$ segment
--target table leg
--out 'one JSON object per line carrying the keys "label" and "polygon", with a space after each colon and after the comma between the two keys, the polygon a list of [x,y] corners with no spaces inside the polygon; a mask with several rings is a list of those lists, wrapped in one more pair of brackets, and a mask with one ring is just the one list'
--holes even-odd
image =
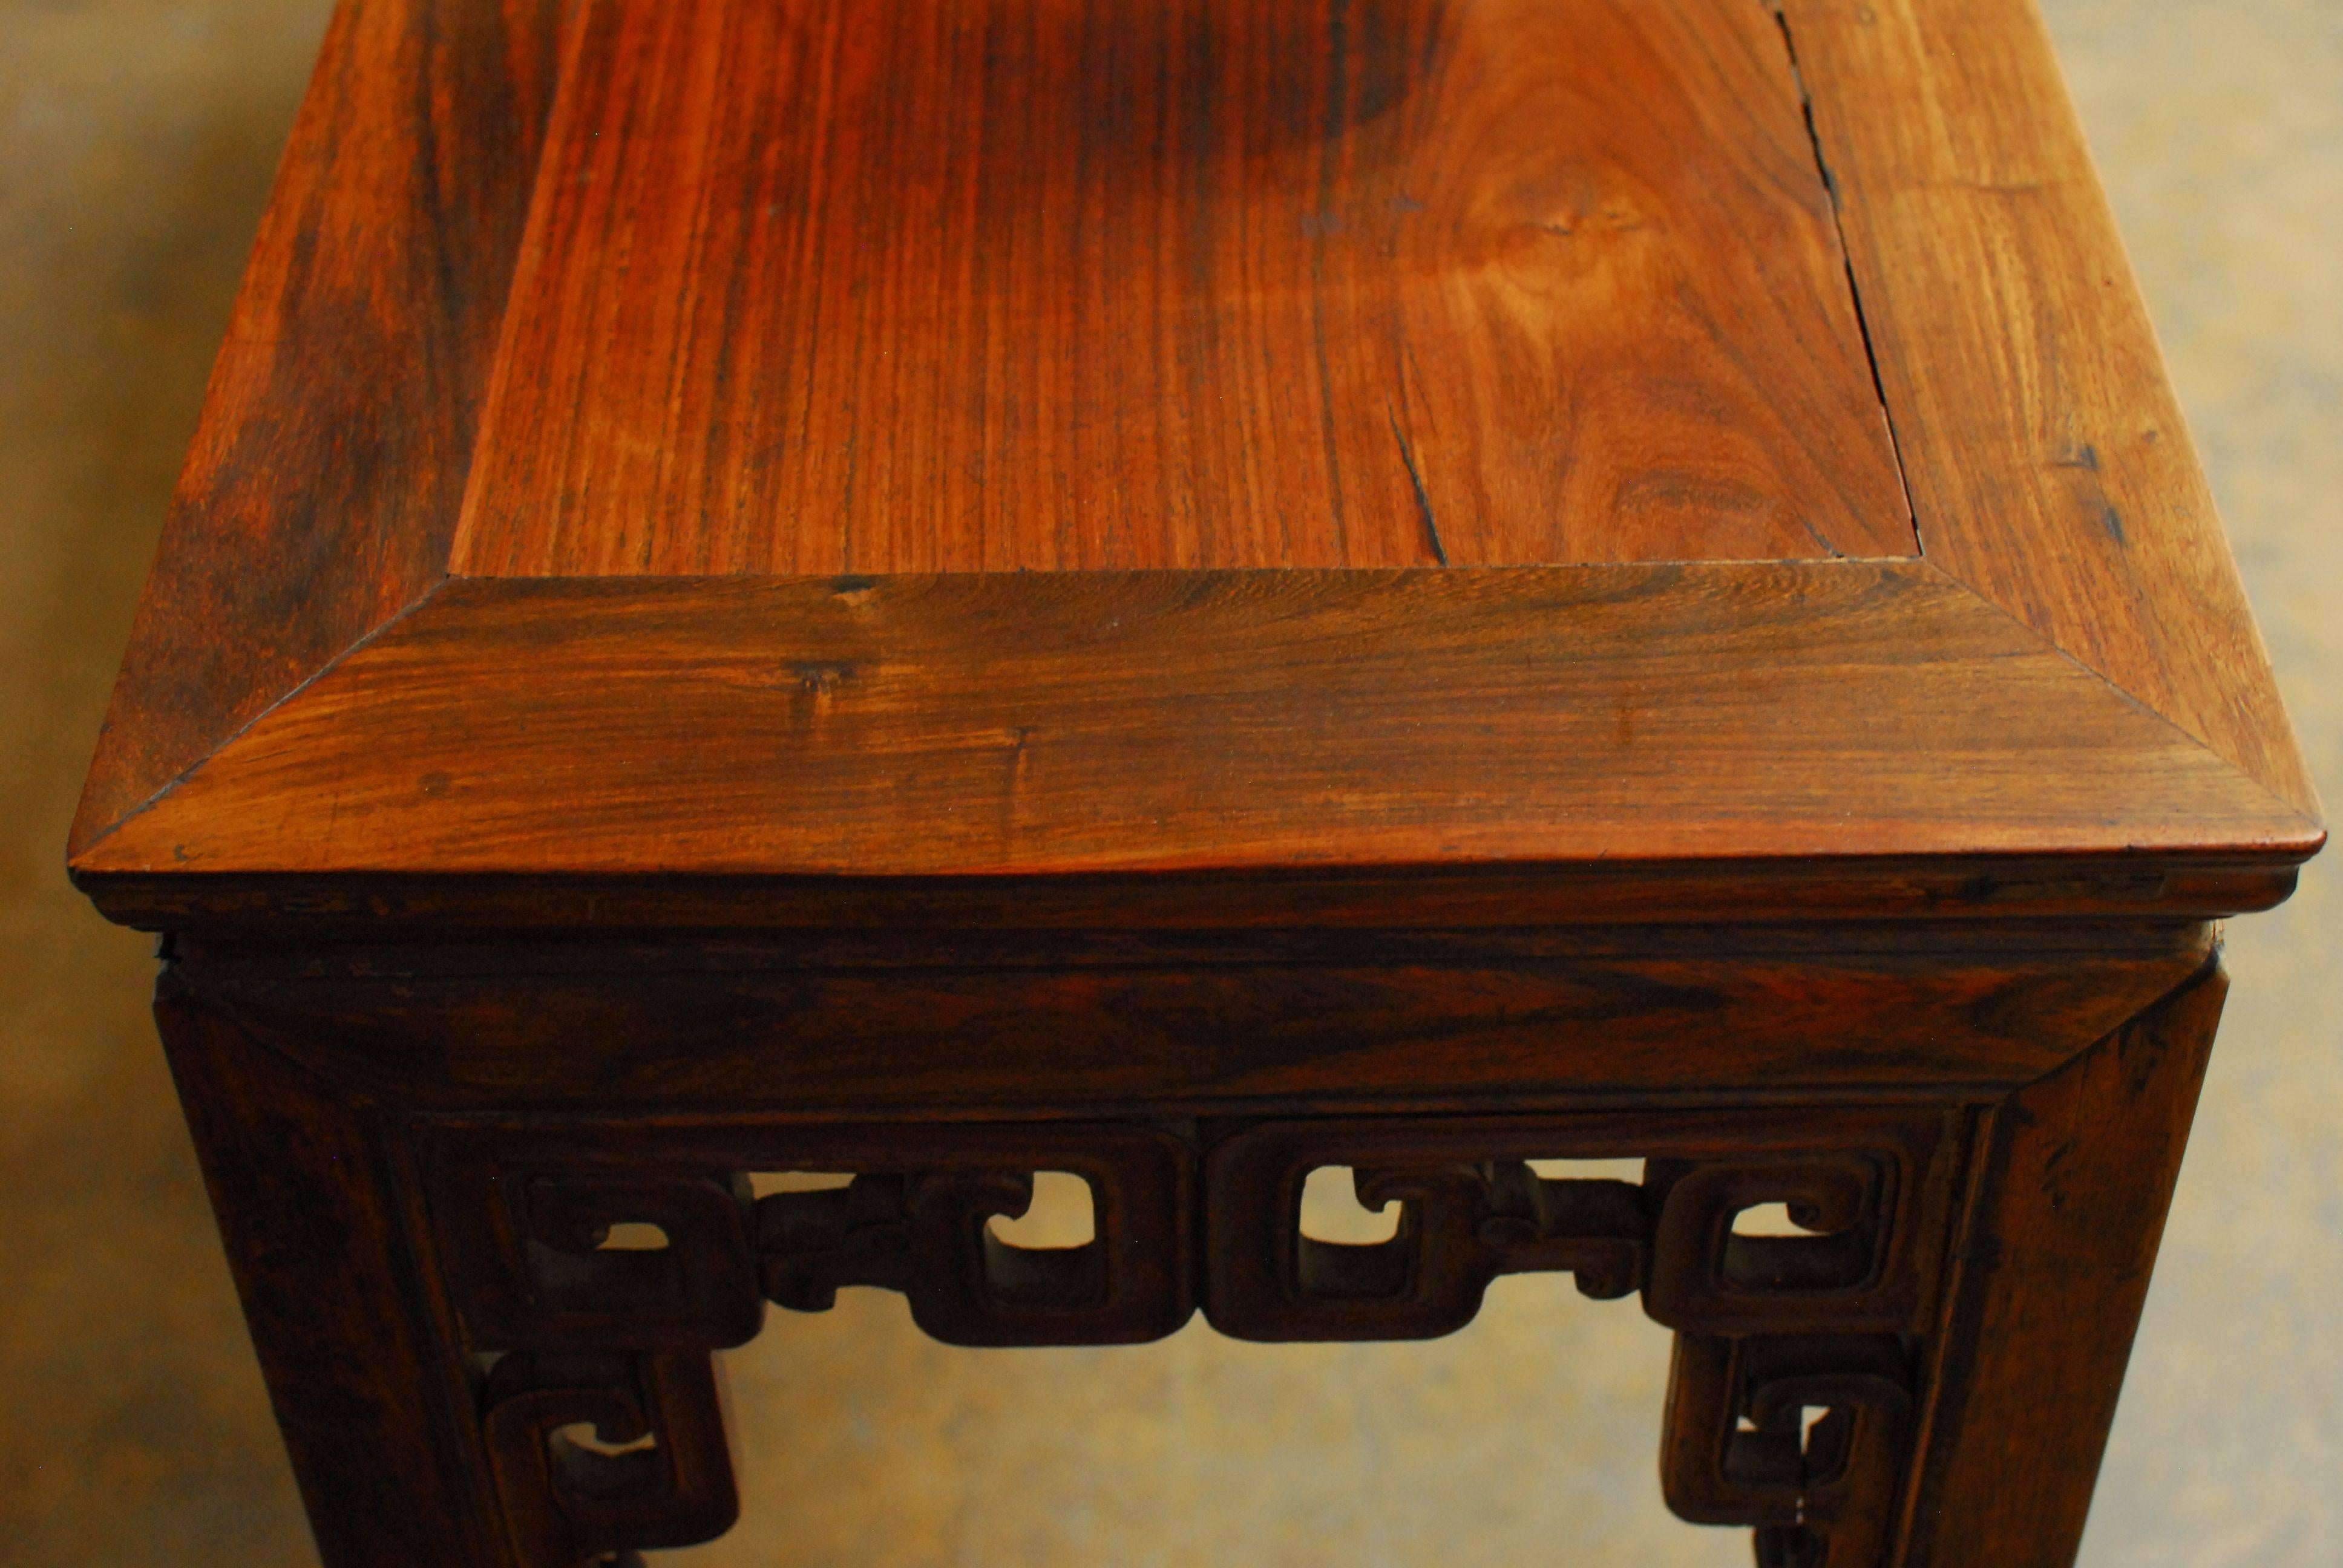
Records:
{"label": "table leg", "polygon": [[324,1564],[330,1568],[510,1568],[509,1540],[488,1479],[472,1381],[422,1249],[414,1187],[403,1170],[404,1150],[371,1111],[324,1088],[183,986],[166,967],[156,1011],[244,1309]]}
{"label": "table leg", "polygon": [[1996,1106],[1957,1258],[1934,1398],[1927,1409],[1902,1561],[1905,1568],[2067,1568],[2075,1560],[2227,987],[2217,963],[2081,1057]]}

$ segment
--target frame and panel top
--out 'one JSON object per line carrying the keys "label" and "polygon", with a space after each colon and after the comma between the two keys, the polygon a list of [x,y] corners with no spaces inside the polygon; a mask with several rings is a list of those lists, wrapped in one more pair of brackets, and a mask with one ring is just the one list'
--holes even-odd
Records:
{"label": "frame and panel top", "polygon": [[344,0],[264,222],[74,834],[74,873],[112,915],[162,925],[300,908],[531,922],[841,920],[858,907],[950,911],[970,890],[1100,888],[1180,892],[1177,919],[1233,919],[1267,887],[1439,888],[1443,915],[1741,913],[1749,888],[1799,883],[1802,910],[2009,907],[2217,913],[2273,902],[2322,839],[2315,799],[2030,0]]}

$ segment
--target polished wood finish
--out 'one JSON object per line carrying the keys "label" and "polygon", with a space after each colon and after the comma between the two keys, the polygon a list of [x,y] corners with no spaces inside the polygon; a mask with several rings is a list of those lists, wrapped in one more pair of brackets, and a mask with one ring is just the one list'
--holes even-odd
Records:
{"label": "polished wood finish", "polygon": [[[1567,1270],[1585,1295],[1605,1300],[1640,1290],[1646,1314],[1679,1332],[1725,1337],[1916,1332],[1934,1296],[1949,1195],[1962,1151],[1958,1117],[1944,1109],[1827,1111],[1801,1107],[1780,1114],[1413,1117],[1273,1121],[1245,1128],[1213,1145],[1204,1163],[1209,1211],[1205,1308],[1216,1328],[1238,1337],[1275,1342],[1433,1338],[1460,1330],[1478,1312],[1485,1288],[1502,1273]],[[1295,1223],[1307,1175],[1327,1166],[1350,1167],[1362,1205],[1403,1204],[1403,1221],[1388,1241],[1346,1244],[1310,1239]],[[1530,1161],[1644,1158],[1643,1181],[1539,1177]],[[1758,1238],[1733,1234],[1735,1215],[1774,1202],[1809,1216],[1811,1235]]]}
{"label": "polished wood finish", "polygon": [[2087,930],[1962,926],[1885,939],[1857,927],[1799,932],[1714,927],[1591,944],[1510,941],[1483,932],[1353,934],[1306,947],[1253,935],[1224,944],[1120,944],[1101,951],[1027,939],[987,948],[919,940],[840,950],[759,941],[663,946],[562,942],[389,951],[235,944],[199,950],[208,990],[268,1049],[398,1102],[459,1113],[521,1103],[579,1113],[613,1103],[706,1111],[749,1102],[810,1116],[880,1112],[960,1120],[1155,1109],[1172,1115],[1620,1103],[1709,1091],[1721,1078],[1774,1100],[2001,1094],[2049,1072],[2202,968],[2211,948],[2205,928]]}
{"label": "polished wood finish", "polygon": [[558,0],[372,0],[337,12],[259,232],[161,542],[74,832],[77,846],[152,800],[257,717],[419,598],[444,575],[554,85]]}
{"label": "polished wood finish", "polygon": [[1820,151],[1835,181],[1851,262],[1927,558],[2225,759],[2306,818],[2319,810],[2129,264],[2033,0],[1780,0],[1810,95]]}
{"label": "polished wood finish", "polygon": [[[1081,7],[999,5],[972,73],[917,14],[599,1],[575,18],[545,156],[536,157],[540,35],[517,21],[449,22],[360,0],[336,31],[242,307],[258,325],[232,343],[165,550],[75,836],[75,875],[117,917],[163,926],[245,911],[255,875],[309,903],[346,901],[354,878],[509,877],[495,921],[551,920],[651,877],[752,879],[955,882],[1016,876],[1496,872],[1572,871],[1574,901],[1703,919],[1738,863],[1797,859],[1824,869],[1812,904],[1849,913],[1963,857],[1970,875],[2012,879],[1994,859],[2148,854],[2169,883],[2219,867],[2225,891],[2186,913],[2267,905],[2323,838],[2299,760],[2127,285],[2006,325],[1998,273],[1944,262],[2007,205],[2044,249],[2026,278],[2102,277],[2121,259],[2032,23],[1965,24],[1945,0],[1751,21],[1733,5],[1458,5],[1168,6],[1122,44],[1229,90],[1230,144],[1151,84],[1168,130],[1113,179],[1071,153],[1008,180],[1002,151],[894,127],[884,83],[986,96],[1111,49]],[[707,478],[709,457],[808,384],[759,347],[827,290],[929,347],[880,359],[931,394],[979,349],[904,281],[955,247],[993,258],[960,282],[1061,300],[1085,235],[1186,245],[1180,227],[1082,225],[1081,191],[1209,215],[1253,200],[1243,129],[1306,125],[1282,106],[1335,116],[1275,149],[1342,201],[1427,159],[1426,218],[1513,223],[1581,176],[1650,207],[1644,228],[1540,236],[1505,294],[1574,369],[1544,381],[1465,330],[1412,343],[1413,376],[1485,398],[1465,432],[1497,442],[1517,415],[1605,495],[1693,496],[1652,396],[1765,447],[1781,484],[1908,533],[1904,500],[1863,477],[1885,448],[1868,378],[1812,368],[1861,307],[1914,488],[1924,560],[1634,563],[1656,553],[1831,555],[1733,542],[1739,504],[1711,495],[1708,539],[1552,496],[1522,512],[1571,530],[1567,549],[1468,548],[1453,516],[1436,559],[1626,562],[1483,572],[1101,578],[1011,570],[961,579],[672,576],[846,562],[772,544],[830,504]],[[1076,510],[1101,530],[1156,482],[1108,457],[903,469],[870,516],[928,542],[924,565],[1423,563],[1423,551],[1197,553],[1190,512],[1158,508],[1155,545],[989,555],[987,515],[949,498],[972,487],[1024,520],[1059,517],[1029,483],[1109,485]],[[1145,374],[1141,355],[1072,355],[1148,408],[1234,419],[1262,468],[1238,488],[1332,517],[1330,483],[1384,470],[1288,406],[1325,376],[1216,377],[1204,400]],[[466,192],[535,191],[509,311],[483,306],[508,266],[509,226],[400,221],[331,151],[445,77],[482,101],[460,125],[405,127],[467,160]],[[1459,305],[1408,250],[1238,223],[1205,267],[1125,270],[1217,301],[1212,324],[1288,300],[1244,246],[1340,252],[1351,272],[1303,269],[1321,304],[1381,286]],[[1977,126],[2060,167],[2059,198],[1959,199],[1899,141],[1905,87],[1926,87],[1939,126]],[[371,356],[449,367],[429,421],[386,397],[280,451],[290,474],[217,465],[230,433],[306,431]],[[805,132],[783,65],[829,82],[851,136],[793,163],[759,128]],[[327,342],[353,314],[447,352],[397,353],[347,336],[266,381],[272,344]],[[758,485],[792,483],[866,444],[844,429],[754,464]],[[1800,79],[1842,202],[1781,146]],[[220,509],[327,520],[292,547],[222,527]],[[2075,474],[2120,501],[2128,545],[2061,505]],[[865,377],[823,416],[919,427]],[[775,186],[833,157],[857,194],[788,204]],[[1669,331],[1611,337],[1614,323],[1698,306],[1700,352]],[[341,256],[376,285],[359,314],[307,257]],[[1061,106],[1031,109],[1077,152],[1112,129]],[[417,292],[379,282],[419,250],[458,270]],[[1234,495],[1204,509],[1259,542],[1277,531]],[[1060,236],[1072,253],[992,246],[992,222]],[[639,161],[682,158],[634,200],[607,195]],[[1243,920],[1245,898],[1175,894],[1200,919]],[[1437,512],[1449,468],[1416,462],[1409,494]],[[1557,256],[1624,246],[1644,260],[1574,272]],[[327,496],[357,467],[392,508]],[[1580,423],[1617,418],[1651,442],[1581,439]],[[688,91],[716,56],[771,61]],[[269,487],[271,509],[219,500],[229,479]],[[373,574],[356,599],[320,585],[353,562]],[[1815,407],[1851,387],[1874,401],[1860,419]],[[1170,173],[1181,126],[1211,157]],[[467,525],[451,542],[442,499],[461,481]],[[1852,235],[1853,292],[1836,272],[1835,227]],[[1332,452],[1319,482],[1272,467]],[[476,570],[622,572],[525,581]],[[1183,482],[1234,483],[1226,468],[1190,462]],[[338,641],[279,659],[284,637]]]}
{"label": "polished wood finish", "polygon": [[[1666,1496],[1689,1520],[1757,1527],[1768,1561],[1839,1564],[2069,1560],[2223,990],[2199,935],[2195,960],[2110,1030],[2016,1087],[1884,1084],[1871,1106],[1758,1090],[1765,1070],[1736,1056],[1731,1008],[1692,1028],[1672,1092],[1541,1097],[1493,1085],[1442,1116],[1249,1096],[1238,1118],[1175,1097],[1107,1113],[969,1088],[951,1116],[880,1121],[802,1099],[790,1053],[769,1046],[700,1092],[626,1088],[557,1115],[518,1083],[434,1106],[424,1070],[402,1081],[337,1059],[342,1018],[366,1019],[396,1054],[427,1064],[450,1033],[409,999],[417,972],[508,961],[498,949],[463,948],[418,964],[317,948],[296,964],[344,1013],[292,1021],[255,999],[265,955],[191,949],[167,972],[160,1013],[329,1563],[480,1560],[578,1568],[589,1553],[696,1541],[729,1523],[732,1483],[707,1353],[757,1332],[759,1300],[820,1312],[848,1282],[906,1291],[929,1332],[962,1343],[1099,1342],[1172,1332],[1200,1301],[1223,1331],[1265,1339],[1412,1337],[1459,1327],[1494,1273],[1563,1268],[1597,1298],[1641,1293],[1646,1312],[1680,1334],[1663,1458]],[[1081,1173],[1096,1196],[1096,1237],[1084,1248],[1025,1254],[989,1235],[988,1218],[1021,1212],[1037,1169]],[[1302,1177],[1329,1163],[1353,1167],[1363,1200],[1403,1205],[1395,1241],[1346,1250],[1297,1230]],[[786,955],[701,948],[667,960],[699,967],[707,1011],[736,1020],[765,1012],[752,981]],[[500,976],[506,1019],[532,1016],[613,961],[596,952]],[[502,1503],[415,1510],[387,1536],[337,1533],[411,1497],[494,1483]],[[1642,1182],[1536,1176],[1528,1160],[1644,1157]],[[852,1189],[750,1195],[749,1171],[855,1171]],[[581,1422],[620,1448],[651,1436],[650,1458],[614,1470],[575,1444]],[[1736,1216],[1786,1202],[1803,1235],[1747,1237]],[[1242,1016],[1203,1003],[1181,1020],[1199,1039],[1244,1031]],[[618,1223],[659,1225],[659,1251],[603,1251]],[[2078,995],[2117,979],[2079,954],[2064,966]],[[462,1031],[493,1042],[511,1025],[483,1010]],[[1608,1011],[1631,1028],[1644,1004],[1622,992]],[[1802,1429],[1793,1410],[1832,1412]]]}
{"label": "polished wood finish", "polygon": [[[724,1116],[674,1116],[623,1132],[475,1121],[433,1130],[426,1144],[440,1248],[457,1282],[475,1342],[536,1352],[738,1346],[761,1326],[760,1297],[801,1312],[830,1310],[839,1289],[856,1284],[903,1292],[916,1324],[943,1342],[992,1346],[1147,1342],[1178,1330],[1196,1307],[1197,1169],[1190,1143],[1173,1132],[1119,1121],[817,1123],[791,1115],[741,1118],[739,1101]],[[1082,1247],[1024,1248],[991,1234],[987,1221],[1022,1215],[1032,1201],[1032,1173],[1046,1169],[1079,1177],[1091,1191],[1094,1234]],[[742,1172],[854,1171],[849,1186],[754,1195]],[[668,1245],[628,1254],[598,1250],[611,1224],[657,1221]]]}
{"label": "polished wood finish", "polygon": [[926,878],[1792,857],[2128,853],[2136,865],[2184,863],[2210,839],[2281,868],[2316,843],[2316,829],[2210,754],[1924,564],[1844,563],[1825,567],[1716,565],[1518,572],[981,575],[646,584],[615,578],[514,585],[461,578],[242,734],[157,809],[134,819],[83,859],[85,879],[156,872],[759,874]]}
{"label": "polished wood finish", "polygon": [[[2073,1556],[2222,994],[2213,920],[2278,902],[2324,838],[2312,794],[2041,31],[2025,0],[869,0],[344,1],[263,229],[73,836],[73,875],[108,915],[168,933],[159,1019],[293,1459],[329,1568],[586,1568],[720,1533],[738,1509],[715,1352],[852,1284],[901,1291],[930,1332],[973,1344],[1134,1342],[1192,1316],[1261,1339],[1415,1336],[1460,1327],[1500,1273],[1560,1269],[1676,1332],[1661,1491],[1684,1518],[1751,1528],[1771,1568],[2067,1563]],[[1300,1185],[1335,1165],[1403,1212],[1393,1242],[1344,1248],[1301,1231]],[[995,1233],[1044,1170],[1089,1183],[1097,1233],[1081,1248],[1024,1249]],[[1533,1161],[1641,1158],[1640,1181],[1541,1175]],[[844,1172],[834,1190],[760,1190],[759,1174]],[[1744,1234],[1743,1215],[1776,1203],[1799,1234]]]}
{"label": "polished wood finish", "polygon": [[1945,1303],[1942,1360],[1911,1506],[1906,1562],[1916,1568],[1986,1563],[2068,1563],[2078,1545],[2227,985],[2211,965],[2170,996],[2066,1066],[1995,1106],[1986,1116],[1972,1207],[1955,1251],[1955,1284]]}
{"label": "polished wood finish", "polygon": [[1845,279],[1845,264],[1781,39],[1759,5],[1691,0],[1177,0],[1133,8],[1110,0],[870,0],[850,6],[753,0],[588,0],[546,155],[454,568],[475,575],[808,574],[1151,568],[1354,568],[1913,554],[1913,536]]}

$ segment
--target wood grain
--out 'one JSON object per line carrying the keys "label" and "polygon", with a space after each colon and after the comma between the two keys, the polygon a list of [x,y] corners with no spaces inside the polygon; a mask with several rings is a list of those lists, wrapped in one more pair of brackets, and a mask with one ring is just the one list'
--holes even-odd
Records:
{"label": "wood grain", "polygon": [[223,1012],[166,970],[156,1011],[248,1325],[326,1568],[517,1568],[505,1554],[502,1516],[487,1477],[462,1350],[416,1229],[418,1202],[387,1119],[250,1040]]}
{"label": "wood grain", "polygon": [[1894,1560],[1908,1568],[1952,1568],[1986,1563],[2064,1568],[2074,1562],[2227,986],[2216,961],[2188,983],[2093,1050],[1995,1109],[1976,1209],[1956,1251],[1957,1279],[1947,1300],[1938,1394],[1929,1412],[1903,1553]]}
{"label": "wood grain", "polygon": [[342,663],[75,863],[85,882],[114,873],[511,873],[956,877],[1626,862],[1899,855],[2225,853],[2288,867],[2315,849],[2318,832],[2217,759],[1925,565],[1849,562],[1395,573],[1153,573],[728,581],[454,579],[433,601]]}
{"label": "wood grain", "polygon": [[555,119],[456,562],[459,572],[526,575],[889,572],[1123,568],[1373,567],[1913,554],[1915,541],[1782,38],[1755,0],[592,0]]}
{"label": "wood grain", "polygon": [[272,1048],[370,1096],[442,1110],[761,1109],[808,1116],[883,1111],[968,1119],[1098,1113],[1126,1109],[1175,1117],[1268,1110],[1520,1109],[1705,1095],[1988,1097],[2037,1079],[2167,992],[2205,960],[2203,930],[2190,941],[2133,953],[2065,946],[2028,954],[1988,935],[1907,940],[1899,950],[1748,950],[1749,933],[1715,932],[1676,952],[1525,958],[1490,940],[1353,941],[1353,954],[1318,961],[1169,960],[982,967],[905,958],[887,966],[756,967],[753,953],[719,963],[690,949],[657,953],[514,944],[456,948],[421,972],[354,975],[331,950],[310,954],[319,971],[295,977],[279,945],[204,950],[198,967],[218,1005]]}
{"label": "wood grain", "polygon": [[423,592],[443,574],[553,82],[558,0],[350,0],[334,16],[255,246],[171,509],[72,838],[76,846],[91,841]]}
{"label": "wood grain", "polygon": [[1785,0],[1790,35],[1813,96],[1815,124],[1837,190],[1852,261],[1927,558],[2225,757],[2310,819],[2319,810],[2133,275],[2033,0]]}

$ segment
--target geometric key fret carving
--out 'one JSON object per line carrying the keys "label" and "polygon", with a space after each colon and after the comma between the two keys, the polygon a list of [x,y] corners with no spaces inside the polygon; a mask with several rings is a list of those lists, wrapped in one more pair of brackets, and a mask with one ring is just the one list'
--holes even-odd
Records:
{"label": "geometric key fret carving", "polygon": [[[749,1197],[745,1180],[719,1170],[684,1166],[639,1170],[505,1164],[477,1147],[449,1152],[437,1173],[435,1215],[471,1337],[480,1348],[549,1350],[733,1346],[753,1338],[763,1321],[747,1228]],[[654,1230],[656,1245],[616,1248],[608,1243],[620,1226]]]}
{"label": "geometric key fret carving", "polygon": [[[737,1507],[711,1350],[746,1342],[761,1324],[765,1297],[798,1310],[823,1310],[842,1286],[871,1284],[901,1291],[923,1330],[951,1343],[1009,1344],[1128,1342],[1169,1334],[1193,1314],[1194,1155],[1186,1142],[1151,1129],[1127,1126],[791,1128],[708,1125],[647,1131],[623,1149],[528,1129],[442,1128],[427,1144],[428,1201],[451,1287],[473,1349],[502,1352],[482,1385],[482,1434],[518,1562],[534,1568],[630,1563],[639,1551],[707,1540],[729,1528]],[[1035,1169],[1071,1171],[1091,1190],[1095,1235],[1084,1247],[1016,1247],[993,1233],[990,1220],[1025,1212]],[[847,1188],[751,1198],[749,1171],[859,1170]]]}
{"label": "geometric key fret carving", "polygon": [[759,1201],[756,1239],[765,1293],[779,1304],[799,1311],[826,1311],[842,1286],[869,1285],[901,1292],[919,1327],[944,1342],[974,1346],[1134,1342],[1159,1338],[1183,1324],[1193,1310],[1188,1255],[1189,1179],[1184,1150],[1145,1134],[1119,1149],[1035,1155],[1042,1168],[1069,1170],[1090,1185],[1096,1218],[1094,1236],[1084,1245],[1060,1249],[1020,1247],[1001,1241],[989,1221],[1021,1217],[1032,1200],[1029,1169],[952,1168],[860,1174],[844,1189],[775,1193]]}
{"label": "geometric key fret carving", "polygon": [[[1761,1111],[1303,1119],[1253,1123],[1205,1141],[1154,1128],[1111,1123],[807,1126],[766,1122],[672,1123],[581,1142],[539,1128],[445,1127],[428,1140],[428,1205],[468,1338],[476,1352],[503,1353],[483,1386],[483,1432],[522,1561],[572,1565],[706,1538],[729,1524],[733,1493],[709,1353],[754,1336],[768,1301],[795,1311],[826,1311],[843,1287],[891,1289],[930,1336],[969,1346],[1136,1342],[1172,1332],[1201,1305],[1222,1332],[1254,1340],[1394,1340],[1443,1335],[1470,1322],[1493,1281],[1508,1273],[1563,1271],[1596,1299],[1641,1293],[1646,1313],[1678,1333],[1662,1465],[1668,1503],[1688,1520],[1755,1527],[1761,1568],[1875,1568],[1908,1456],[1919,1347],[1936,1294],[1960,1138],[1954,1111],[1853,1107],[1775,1117]],[[1027,1211],[1035,1171],[1069,1171],[1091,1189],[1094,1234],[1081,1246],[1035,1249],[1003,1241],[991,1221]],[[1394,1234],[1366,1245],[1324,1241],[1302,1233],[1301,1194],[1312,1171],[1347,1165],[1362,1204],[1399,1207]],[[1545,1177],[1533,1161],[1642,1160],[1641,1181]],[[846,1184],[752,1197],[748,1171],[848,1171]],[[1745,1234],[1742,1215],[1779,1205],[1797,1234]]]}
{"label": "geometric key fret carving", "polygon": [[[649,1348],[688,1343],[716,1349],[743,1343],[759,1329],[765,1299],[797,1311],[826,1310],[840,1288],[867,1284],[901,1292],[923,1331],[950,1344],[1016,1345],[1140,1342],[1172,1332],[1193,1313],[1194,1154],[1185,1142],[1152,1129],[1119,1125],[1039,1125],[662,1130],[622,1153],[515,1131],[446,1130],[436,1141],[431,1204],[470,1337],[479,1349]],[[1024,1248],[1001,1241],[990,1223],[1026,1212],[1035,1170],[1067,1171],[1090,1187],[1096,1219],[1092,1241],[1074,1249]],[[847,1188],[750,1196],[748,1171],[857,1171]],[[608,1240],[621,1226],[651,1233],[652,1245],[615,1249]]]}
{"label": "geometric key fret carving", "polygon": [[482,1394],[482,1435],[517,1561],[529,1568],[577,1568],[588,1563],[639,1563],[639,1550],[689,1545],[712,1539],[729,1529],[739,1514],[719,1375],[707,1350],[594,1355],[520,1352],[502,1357],[488,1374]]}
{"label": "geometric key fret carving", "polygon": [[1684,1334],[1677,1336],[1664,1430],[1662,1490],[1672,1511],[1692,1523],[1755,1526],[1759,1568],[1876,1568],[1909,1453],[1914,1412],[1908,1349],[1895,1336],[1791,1336],[1735,1338]]}
{"label": "geometric key fret carving", "polygon": [[[1745,1116],[1726,1125],[1701,1120],[1600,1117],[1324,1119],[1262,1123],[1222,1140],[1206,1154],[1206,1313],[1222,1333],[1255,1340],[1385,1340],[1443,1335],[1470,1322],[1493,1280],[1513,1271],[1572,1271],[1582,1292],[1604,1299],[1640,1290],[1653,1319],[1679,1331],[1716,1334],[1906,1332],[1917,1329],[1933,1287],[1950,1174],[1950,1121],[1942,1112],[1853,1111],[1826,1124],[1808,1111],[1771,1141]],[[1304,1237],[1299,1225],[1302,1186],[1313,1169],[1351,1166],[1362,1205],[1400,1204],[1397,1233],[1381,1243],[1345,1246]],[[1644,1182],[1544,1179],[1529,1167],[1537,1159],[1608,1159],[1644,1156]],[[1778,1203],[1807,1235],[1752,1237],[1735,1231],[1742,1212]]]}

